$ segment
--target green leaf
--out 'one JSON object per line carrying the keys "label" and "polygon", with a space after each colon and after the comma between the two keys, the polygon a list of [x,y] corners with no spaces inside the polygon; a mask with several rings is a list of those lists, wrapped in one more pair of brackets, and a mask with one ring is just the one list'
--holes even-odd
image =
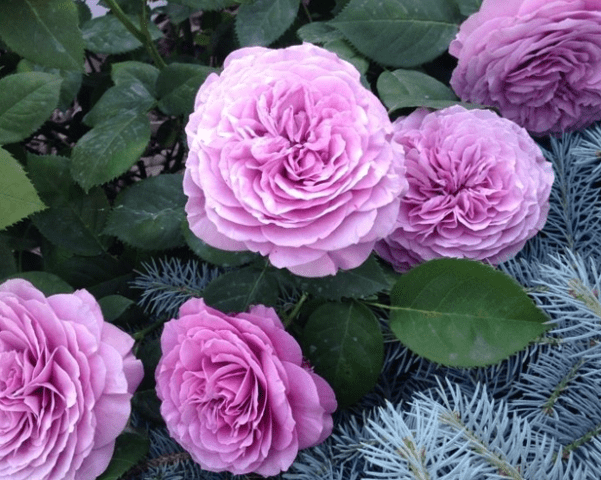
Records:
{"label": "green leaf", "polygon": [[304,25],[297,30],[297,35],[301,40],[315,44],[322,44],[331,41],[339,40],[344,38],[344,34],[325,22],[314,21],[314,22]]}
{"label": "green leaf", "polygon": [[7,152],[0,147],[0,230],[5,228],[22,219],[34,213],[42,210],[46,207],[39,197],[20,164]]}
{"label": "green leaf", "polygon": [[377,83],[377,88],[379,96],[383,103],[388,107],[389,111],[393,111],[401,108],[410,107],[426,107],[439,109],[458,104],[458,99],[450,88],[432,77],[421,72],[412,70],[396,70],[392,72],[383,72],[379,77]]}
{"label": "green leaf", "polygon": [[198,10],[208,11],[213,10],[219,10],[241,3],[241,0],[170,0],[169,3],[175,3],[193,8],[193,9]]}
{"label": "green leaf", "polygon": [[101,254],[108,248],[108,239],[101,234],[110,208],[106,197],[101,189],[93,189],[87,194],[78,186],[74,184],[69,172],[69,159],[57,156],[39,156],[29,154],[27,168],[33,182],[42,199],[49,205],[48,209],[35,215],[32,220],[40,232],[54,244],[62,247],[76,254],[89,256]]}
{"label": "green leaf", "polygon": [[36,131],[50,116],[58,104],[62,79],[57,76],[39,72],[29,72],[13,74],[0,79],[0,144],[14,143],[23,140]]}
{"label": "green leaf", "polygon": [[83,76],[81,72],[61,70],[32,63],[31,61],[24,59],[19,62],[17,68],[17,72],[20,73],[32,72],[34,71],[48,73],[56,76],[60,76],[63,80],[60,89],[58,107],[62,112],[69,108],[79,91],[82,83]]}
{"label": "green leaf", "polygon": [[129,85],[114,86],[108,89],[93,107],[85,116],[83,120],[87,125],[94,126],[100,123],[125,114],[139,115],[144,114],[154,105],[156,101],[140,83],[133,83]]}
{"label": "green leaf", "polygon": [[160,70],[155,67],[146,63],[134,61],[126,61],[112,64],[111,69],[111,77],[116,86],[128,86],[136,84],[144,86],[150,97],[157,98],[156,85]]}
{"label": "green leaf", "polygon": [[119,480],[123,474],[138,464],[148,453],[150,447],[150,443],[147,437],[139,434],[126,432],[117,437],[115,448],[112,458],[107,468],[103,474],[99,476],[96,480]]}
{"label": "green leaf", "polygon": [[79,140],[73,149],[72,154],[71,175],[86,191],[93,186],[105,183],[124,173],[131,168],[144,152],[151,136],[150,124],[146,114],[133,111],[126,111],[112,118],[107,119],[97,124]]}
{"label": "green leaf", "polygon": [[249,263],[258,258],[258,254],[247,251],[225,251],[210,246],[200,239],[190,230],[187,219],[182,222],[182,233],[187,244],[195,254],[205,261],[214,265],[225,267],[234,267]]}
{"label": "green leaf", "polygon": [[0,236],[0,281],[9,276],[17,273],[18,271],[17,265],[13,251],[9,244],[8,240]]}
{"label": "green leaf", "polygon": [[326,303],[313,311],[304,329],[301,340],[303,351],[318,374],[324,377],[335,391],[339,407],[343,408],[356,402],[374,386],[381,370],[384,356],[384,341],[377,318],[367,307],[355,302]]}
{"label": "green leaf", "polygon": [[113,322],[119,318],[127,309],[135,303],[134,301],[121,295],[114,294],[116,295],[109,295],[100,299],[98,302],[101,308],[105,322]]}
{"label": "green leaf", "polygon": [[42,271],[30,271],[26,272],[22,272],[12,275],[7,278],[21,278],[30,282],[31,283],[46,296],[63,293],[72,293],[74,290],[69,284],[56,275]]}
{"label": "green leaf", "polygon": [[59,69],[83,71],[84,63],[84,45],[81,32],[78,26],[78,10],[75,4],[70,0],[1,0],[0,5],[0,36],[11,49],[20,55],[38,64]]}
{"label": "green leaf", "polygon": [[461,20],[458,8],[454,3],[447,0],[357,0],[351,0],[348,4],[330,23],[342,32],[351,43],[363,54],[381,64],[405,68],[417,66],[435,58],[446,50],[458,29],[457,25]]}
{"label": "green leaf", "polygon": [[459,8],[461,15],[468,16],[476,12],[481,8],[482,0],[455,0]]}
{"label": "green leaf", "polygon": [[[137,49],[143,45],[114,15],[108,14],[103,16],[94,18],[84,24],[82,28],[85,44],[85,48],[95,53],[108,54],[118,54],[128,52]],[[162,37],[162,33],[154,23],[149,22],[149,30],[152,40],[156,40]],[[140,25],[138,17],[131,16],[129,19],[138,29]]]}
{"label": "green leaf", "polygon": [[223,274],[211,281],[204,289],[203,296],[207,304],[225,313],[246,311],[250,305],[260,304],[267,305],[276,305],[279,294],[279,286],[275,276],[270,273],[266,265],[263,269],[252,265],[234,271]]}
{"label": "green leaf", "polygon": [[369,62],[361,55],[356,53],[356,51],[350,46],[346,40],[341,39],[329,41],[324,43],[323,47],[335,53],[342,59],[350,63],[364,76],[369,67]]}
{"label": "green leaf", "polygon": [[297,15],[300,4],[300,0],[256,0],[252,2],[244,3],[239,7],[235,23],[236,32],[241,46],[268,46],[284,34],[287,29],[292,25]]}
{"label": "green leaf", "polygon": [[444,365],[466,367],[490,365],[506,358],[522,349],[549,328],[545,323],[548,319],[544,313],[536,307],[518,283],[509,276],[486,265],[471,260],[446,258],[429,261],[400,276],[390,294],[392,307],[390,325],[394,333],[401,342],[417,354]]}
{"label": "green leaf", "polygon": [[310,278],[294,276],[295,282],[299,289],[316,297],[331,300],[338,300],[344,297],[349,298],[360,298],[372,295],[388,288],[389,284],[383,271],[374,256],[370,256],[363,264],[356,268],[351,270],[340,270],[336,275],[317,278]]}
{"label": "green leaf", "polygon": [[165,174],[145,179],[129,187],[121,192],[117,198],[105,229],[105,233],[114,235],[126,243],[135,247],[148,250],[161,250],[177,247],[183,244],[183,238],[180,228],[181,223],[185,216],[184,206],[187,198],[183,193],[182,184],[182,175],[176,174]]}
{"label": "green leaf", "polygon": [[194,104],[194,100],[198,90],[209,74],[218,71],[213,68],[195,64],[173,63],[166,67],[161,71],[157,80],[157,92],[159,99],[158,107],[167,115],[184,115],[192,112]]}

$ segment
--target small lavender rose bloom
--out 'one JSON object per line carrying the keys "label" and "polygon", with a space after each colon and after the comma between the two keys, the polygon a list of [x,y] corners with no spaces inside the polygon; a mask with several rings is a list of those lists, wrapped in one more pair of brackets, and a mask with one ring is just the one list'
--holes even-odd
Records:
{"label": "small lavender rose bloom", "polygon": [[503,116],[512,120],[536,135],[554,134],[582,128],[601,118],[601,0],[484,0],[480,10],[468,18],[461,26],[456,38],[450,45],[449,52],[459,59],[450,84],[461,99],[468,101],[497,107]]}
{"label": "small lavender rose bloom", "polygon": [[431,113],[422,108],[394,122],[394,141],[401,143],[405,149],[409,191],[402,201],[395,229],[391,235],[376,245],[376,251],[398,271],[403,272],[424,261],[441,257],[465,258],[484,261],[494,265],[513,257],[545,224],[549,207],[549,196],[554,177],[551,164],[544,159],[539,148],[522,127],[487,110],[467,110],[459,105]]}
{"label": "small lavender rose bloom", "polygon": [[361,84],[359,71],[327,50],[306,43],[279,50],[257,47],[243,48],[228,55],[223,73],[210,75],[200,89],[186,129],[189,151],[184,179],[184,191],[188,197],[186,210],[191,230],[210,246],[225,250],[250,250],[269,257],[272,264],[301,276],[316,277],[336,274],[337,269],[352,269],[363,263],[372,251],[375,242],[390,233],[402,193],[407,187],[403,169],[403,151],[390,143],[391,123],[381,102]]}
{"label": "small lavender rose bloom", "polygon": [[0,478],[15,480],[94,480],[106,469],[113,454],[116,437],[124,430],[130,414],[130,399],[143,377],[143,364],[132,355],[133,340],[129,335],[104,321],[98,303],[86,290],[78,290],[71,294],[59,294],[46,297],[29,282],[21,279],[11,279],[0,285]]}
{"label": "small lavender rose bloom", "polygon": [[301,350],[295,339],[284,330],[282,323],[273,309],[262,306],[252,306],[249,312],[230,316],[205,305],[203,299],[191,299],[181,306],[179,319],[169,321],[165,326],[161,339],[162,357],[156,371],[157,393],[162,402],[161,412],[171,435],[203,469],[217,472],[228,471],[235,474],[258,473],[264,476],[275,475],[288,469],[296,457],[298,450],[321,443],[332,432],[332,414],[337,406],[333,389],[303,362]]}

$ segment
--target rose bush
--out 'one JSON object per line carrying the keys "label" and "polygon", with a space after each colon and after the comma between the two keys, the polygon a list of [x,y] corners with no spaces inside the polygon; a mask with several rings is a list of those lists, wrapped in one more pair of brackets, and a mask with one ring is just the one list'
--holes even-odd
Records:
{"label": "rose bush", "polygon": [[421,262],[440,257],[468,258],[497,264],[515,255],[529,239],[543,227],[548,213],[550,191],[554,178],[551,164],[545,160],[539,148],[522,127],[487,110],[467,110],[459,105],[431,113],[422,108],[394,122],[394,141],[401,143],[405,149],[409,191],[402,201],[395,229],[392,234],[376,245],[376,251],[399,271],[404,271]]}
{"label": "rose bush", "polygon": [[142,363],[132,355],[133,340],[129,335],[104,321],[98,303],[86,290],[80,290],[70,294],[59,294],[46,297],[29,282],[21,279],[12,279],[0,285],[0,478],[15,480],[94,480],[105,470],[112,456],[116,438],[126,426],[130,413],[130,400],[143,375]]}
{"label": "rose bush", "polygon": [[190,299],[180,309],[179,319],[170,321],[165,325],[161,340],[162,357],[156,370],[157,393],[162,402],[161,413],[172,437],[178,441],[204,469],[215,471],[229,471],[235,474],[254,472],[267,476],[286,470],[293,462],[299,450],[322,442],[332,431],[332,414],[336,407],[336,400],[332,388],[304,364],[300,347],[294,338],[284,330],[282,323],[273,309],[262,306],[252,306],[249,312],[228,316],[206,305],[202,299]]}
{"label": "rose bush", "polygon": [[503,116],[514,121],[536,135],[555,133],[582,128],[601,118],[601,17],[601,1],[597,0],[484,0],[480,10],[468,18],[461,26],[456,38],[449,47],[449,52],[458,59],[458,64],[452,75],[451,85],[459,97],[463,100],[497,107]]}
{"label": "rose bush", "polygon": [[225,250],[250,250],[268,256],[272,264],[302,276],[322,276],[335,274],[337,270],[357,267],[367,259],[376,241],[390,233],[402,193],[407,186],[403,173],[403,152],[390,143],[391,123],[381,102],[361,84],[358,70],[332,53],[309,43],[278,50],[255,47],[238,49],[226,58],[222,75],[211,74],[200,88],[186,130],[190,149],[184,178],[184,191],[188,197],[186,209],[191,230],[209,245]]}

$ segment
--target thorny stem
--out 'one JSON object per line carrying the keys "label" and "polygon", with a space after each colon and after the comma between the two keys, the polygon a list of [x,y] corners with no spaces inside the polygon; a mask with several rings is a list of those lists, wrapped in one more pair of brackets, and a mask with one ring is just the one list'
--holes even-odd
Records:
{"label": "thorny stem", "polygon": [[[410,438],[407,437],[402,439],[405,447],[397,449],[397,453],[408,461],[410,469],[416,480],[432,480],[427,470],[425,462],[425,455],[423,451],[418,451],[418,450],[415,444]],[[410,460],[414,458],[414,462]],[[419,466],[415,464],[419,462]]]}
{"label": "thorny stem", "polygon": [[478,437],[473,431],[469,430],[461,419],[458,412],[452,411],[446,411],[439,416],[441,423],[448,425],[457,430],[462,432],[464,436],[470,443],[471,449],[485,460],[498,469],[499,474],[513,480],[524,480],[524,477],[520,474],[519,470],[512,465],[503,457],[499,454],[492,452],[489,446]]}

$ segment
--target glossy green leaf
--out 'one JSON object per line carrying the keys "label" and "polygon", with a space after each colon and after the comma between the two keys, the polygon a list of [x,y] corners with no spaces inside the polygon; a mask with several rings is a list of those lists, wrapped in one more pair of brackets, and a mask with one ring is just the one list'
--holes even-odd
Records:
{"label": "glossy green leaf", "polygon": [[213,68],[196,64],[172,63],[162,70],[157,80],[157,93],[160,100],[158,105],[161,110],[168,115],[186,115],[193,111],[194,100],[199,88],[209,74],[218,71]]}
{"label": "glossy green leaf", "polygon": [[303,351],[318,374],[325,378],[335,391],[339,407],[344,407],[355,403],[374,386],[380,373],[384,356],[384,343],[378,320],[368,308],[356,302],[347,302],[343,303],[327,303],[315,309],[311,315],[303,331],[301,341]]}
{"label": "glossy green leaf", "polygon": [[127,85],[120,85],[109,88],[98,101],[83,119],[87,125],[94,126],[100,123],[125,114],[138,115],[145,114],[156,102],[145,87],[139,83],[134,83]]}
{"label": "glossy green leaf", "polygon": [[241,3],[242,0],[170,0],[169,4],[170,3],[176,3],[182,5],[190,7],[196,10],[202,10],[206,11],[215,10],[219,10]]}
{"label": "glossy green leaf", "polygon": [[165,174],[155,177],[151,177],[136,183],[121,192],[117,197],[104,233],[114,235],[126,243],[135,247],[148,250],[160,250],[178,247],[184,243],[180,227],[181,223],[185,216],[184,207],[186,200],[182,187],[182,175],[176,174]]}
{"label": "glossy green leaf", "polygon": [[200,239],[190,230],[187,219],[182,222],[182,233],[187,244],[195,254],[205,261],[214,265],[225,267],[234,267],[249,263],[258,258],[258,254],[247,251],[225,251],[210,246]]}
{"label": "glossy green leaf", "polygon": [[278,304],[279,286],[275,276],[270,273],[267,267],[261,268],[251,265],[234,271],[223,274],[211,281],[203,291],[203,297],[207,304],[225,313],[247,311],[250,305],[261,304],[271,306]]}
{"label": "glossy green leaf", "polygon": [[[137,49],[143,45],[114,15],[109,14],[91,19],[82,26],[83,38],[85,42],[85,48],[95,53],[108,54],[118,54],[128,52]],[[149,25],[149,30],[152,40],[156,40],[162,37],[162,33],[155,24],[150,22]],[[130,20],[138,29],[140,24],[137,17],[131,16]]]}
{"label": "glossy green leaf", "polygon": [[119,480],[122,476],[126,472],[142,461],[149,451],[150,443],[147,437],[134,433],[125,432],[117,437],[115,449],[110,462],[104,473],[99,476],[96,480]]}
{"label": "glossy green leaf", "polygon": [[40,199],[34,187],[28,178],[20,164],[5,150],[0,147],[0,230],[1,230],[30,215],[46,208],[44,204]]}
{"label": "glossy green leaf", "polygon": [[338,39],[325,42],[323,45],[324,48],[337,54],[340,58],[349,62],[363,75],[366,73],[369,67],[369,61],[360,54],[357,53],[345,39]]}
{"label": "glossy green leaf", "polygon": [[50,116],[58,104],[62,79],[57,76],[40,72],[16,73],[0,79],[0,144],[5,144],[18,142],[26,138],[37,130]]}
{"label": "glossy green leaf", "polygon": [[471,260],[446,258],[429,261],[400,276],[390,293],[392,309],[390,319],[391,329],[400,341],[414,352],[432,361],[446,365],[463,367],[482,366],[497,363],[522,349],[549,328],[545,323],[548,319],[542,310],[537,308],[518,283],[509,276],[486,265]]}
{"label": "glossy green leaf", "polygon": [[48,296],[63,293],[71,293],[75,290],[69,284],[56,275],[42,271],[29,271],[27,272],[21,272],[10,276],[7,278],[20,278],[28,281],[32,284],[46,296]]}
{"label": "glossy green leaf", "polygon": [[432,77],[421,72],[412,70],[396,70],[392,72],[383,72],[379,77],[377,83],[377,87],[380,98],[390,111],[393,111],[401,108],[410,107],[444,108],[459,103],[458,99],[450,88]]}
{"label": "glossy green leaf", "polygon": [[156,84],[160,71],[155,67],[146,63],[134,61],[124,61],[126,62],[113,63],[111,67],[111,77],[116,86],[127,86],[136,84],[144,87],[150,97],[156,98],[157,94],[156,89]]}
{"label": "glossy green leaf", "polygon": [[447,0],[351,0],[348,4],[330,23],[344,34],[358,51],[381,64],[406,68],[417,66],[433,59],[445,51],[456,34],[461,17],[457,5]]}
{"label": "glossy green leaf", "polygon": [[255,0],[255,1],[242,4],[239,8],[237,13],[235,26],[237,35],[241,46],[268,46],[280,37],[291,26],[295,19],[299,10],[300,0]]}
{"label": "glossy green leaf", "polygon": [[109,322],[113,322],[117,319],[130,307],[136,302],[124,296],[115,294],[116,295],[109,295],[98,300],[105,321]]}
{"label": "glossy green leaf", "polygon": [[68,70],[74,70],[83,71],[84,61],[84,45],[81,32],[78,26],[78,9],[72,0],[1,0],[0,5],[0,37],[11,49],[20,55],[34,62],[45,66]]}
{"label": "glossy green leaf", "polygon": [[389,284],[385,275],[382,269],[375,258],[371,256],[363,264],[356,268],[351,270],[340,270],[336,275],[317,278],[298,277],[294,276],[295,282],[299,289],[316,297],[331,300],[338,300],[342,298],[363,298],[377,293],[387,288]]}
{"label": "glossy green leaf", "polygon": [[462,15],[468,16],[476,12],[480,9],[483,0],[454,0],[457,4]]}
{"label": "glossy green leaf", "polygon": [[322,44],[331,41],[339,40],[344,38],[344,34],[325,22],[314,21],[314,22],[304,25],[297,30],[298,37],[303,41],[315,44]]}
{"label": "glossy green leaf", "polygon": [[100,254],[108,248],[108,239],[101,233],[106,221],[110,207],[103,191],[99,189],[93,189],[87,194],[78,186],[74,184],[69,172],[69,159],[58,156],[39,156],[29,154],[28,158],[27,169],[34,184],[41,197],[50,208],[35,215],[33,219],[34,223],[43,235],[55,245],[61,246],[71,252],[81,255],[91,256]]}
{"label": "glossy green leaf", "polygon": [[151,136],[150,124],[146,114],[133,111],[125,111],[114,117],[105,120],[97,124],[78,141],[72,152],[71,175],[86,191],[93,186],[105,183],[124,173],[134,165],[146,148]]}
{"label": "glossy green leaf", "polygon": [[61,70],[36,64],[28,60],[24,59],[18,63],[17,72],[19,73],[34,72],[42,72],[51,74],[56,76],[60,76],[63,80],[60,87],[59,101],[57,107],[58,108],[63,111],[70,107],[73,101],[77,95],[81,86],[83,77],[82,73],[77,71],[71,71]]}

